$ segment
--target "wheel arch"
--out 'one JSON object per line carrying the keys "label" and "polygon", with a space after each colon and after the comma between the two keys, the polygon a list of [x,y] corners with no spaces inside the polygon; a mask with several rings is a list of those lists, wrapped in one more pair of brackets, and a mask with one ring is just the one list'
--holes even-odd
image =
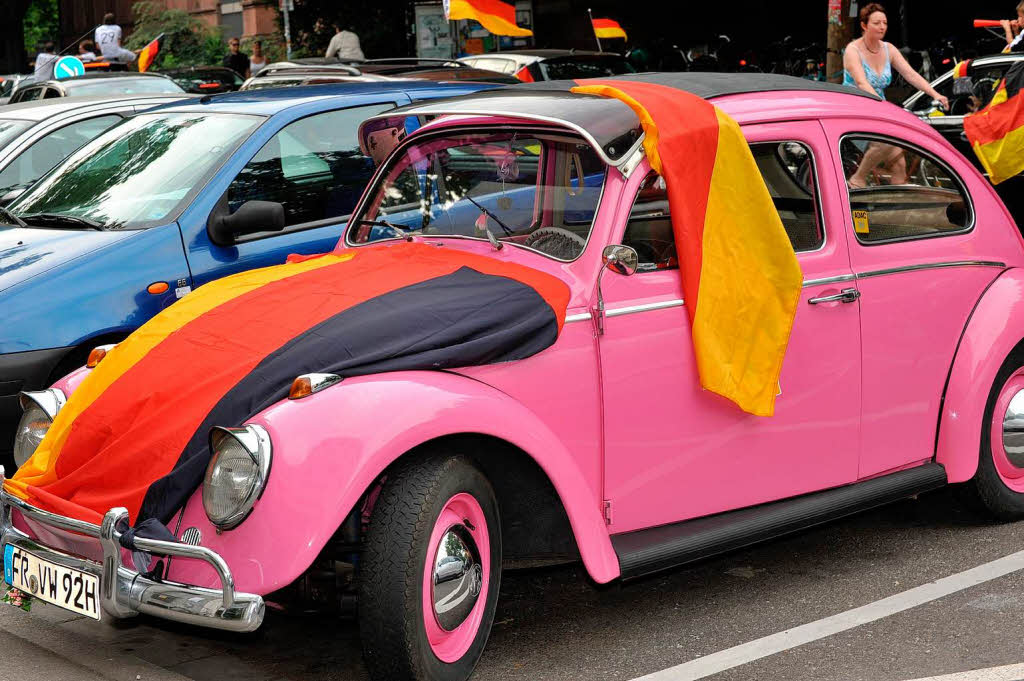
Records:
{"label": "wheel arch", "polygon": [[1012,268],[1003,272],[984,292],[968,321],[953,360],[940,411],[936,442],[936,461],[945,467],[949,483],[964,482],[974,477],[977,468],[985,408],[996,376],[1007,358],[1016,351],[1024,348],[1024,270]]}
{"label": "wheel arch", "polygon": [[[332,388],[300,400],[280,402],[248,421],[265,426],[273,439],[274,458],[267,488],[248,519],[235,529],[217,535],[204,513],[199,489],[187,503],[181,526],[201,528],[204,545],[221,554],[234,567],[237,587],[250,592],[269,593],[288,584],[304,573],[352,511],[359,506],[392,466],[404,457],[447,442],[474,443],[494,448],[476,458],[501,498],[511,498],[517,480],[539,481],[551,489],[524,498],[509,509],[518,532],[526,532],[530,499],[544,503],[543,527],[559,528],[557,501],[565,515],[575,547],[593,580],[603,584],[619,576],[619,566],[600,508],[600,494],[581,467],[581,462],[538,416],[517,400],[486,384],[459,375],[438,372],[398,372],[346,380]],[[202,566],[175,561],[168,578],[202,585],[211,579]],[[514,552],[532,547],[525,537],[510,536]],[[288,560],[268,561],[269,551]]]}

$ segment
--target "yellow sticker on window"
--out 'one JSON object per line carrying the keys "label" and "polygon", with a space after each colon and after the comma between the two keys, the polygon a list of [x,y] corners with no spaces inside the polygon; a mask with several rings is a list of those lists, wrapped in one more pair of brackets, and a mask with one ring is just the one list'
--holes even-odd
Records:
{"label": "yellow sticker on window", "polygon": [[855,232],[861,234],[865,234],[869,233],[869,225],[868,210],[854,210],[852,212]]}

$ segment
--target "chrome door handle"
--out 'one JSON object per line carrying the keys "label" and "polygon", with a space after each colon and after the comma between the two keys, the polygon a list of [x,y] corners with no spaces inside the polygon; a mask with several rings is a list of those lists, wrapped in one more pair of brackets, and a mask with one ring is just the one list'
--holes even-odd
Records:
{"label": "chrome door handle", "polygon": [[839,294],[808,299],[808,303],[812,305],[823,303],[835,302],[850,303],[855,301],[859,298],[861,294],[859,290],[854,288],[843,289]]}

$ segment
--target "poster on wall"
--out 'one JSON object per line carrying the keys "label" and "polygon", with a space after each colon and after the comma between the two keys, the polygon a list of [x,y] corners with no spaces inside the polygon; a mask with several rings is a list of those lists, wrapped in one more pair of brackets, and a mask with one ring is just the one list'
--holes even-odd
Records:
{"label": "poster on wall", "polygon": [[437,4],[431,5],[415,5],[416,34],[417,56],[421,58],[438,58],[447,59],[452,57],[454,53],[454,42],[450,24],[445,17],[444,6]]}
{"label": "poster on wall", "polygon": [[829,0],[828,11],[828,20],[829,24],[838,25],[842,24],[842,0]]}

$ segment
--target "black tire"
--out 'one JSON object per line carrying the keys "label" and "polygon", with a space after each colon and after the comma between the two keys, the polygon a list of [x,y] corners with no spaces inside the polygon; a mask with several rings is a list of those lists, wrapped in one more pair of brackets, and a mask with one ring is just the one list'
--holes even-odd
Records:
{"label": "black tire", "polygon": [[[463,681],[470,677],[484,649],[494,617],[501,576],[501,534],[498,507],[493,488],[468,456],[449,450],[419,455],[390,472],[372,511],[362,559],[358,606],[360,632],[365,663],[372,679],[382,681]],[[422,589],[431,532],[446,502],[459,492],[472,495],[486,516],[490,547],[490,565],[482,620],[469,648],[459,659],[447,664],[434,654],[425,629]]]}
{"label": "black tire", "polygon": [[988,513],[1000,520],[1011,521],[1024,518],[1024,493],[1017,492],[1007,486],[997,471],[993,458],[990,426],[998,397],[1008,378],[1024,366],[1024,349],[1016,349],[1007,359],[1000,369],[990,391],[983,417],[978,468],[971,485],[978,500]]}

